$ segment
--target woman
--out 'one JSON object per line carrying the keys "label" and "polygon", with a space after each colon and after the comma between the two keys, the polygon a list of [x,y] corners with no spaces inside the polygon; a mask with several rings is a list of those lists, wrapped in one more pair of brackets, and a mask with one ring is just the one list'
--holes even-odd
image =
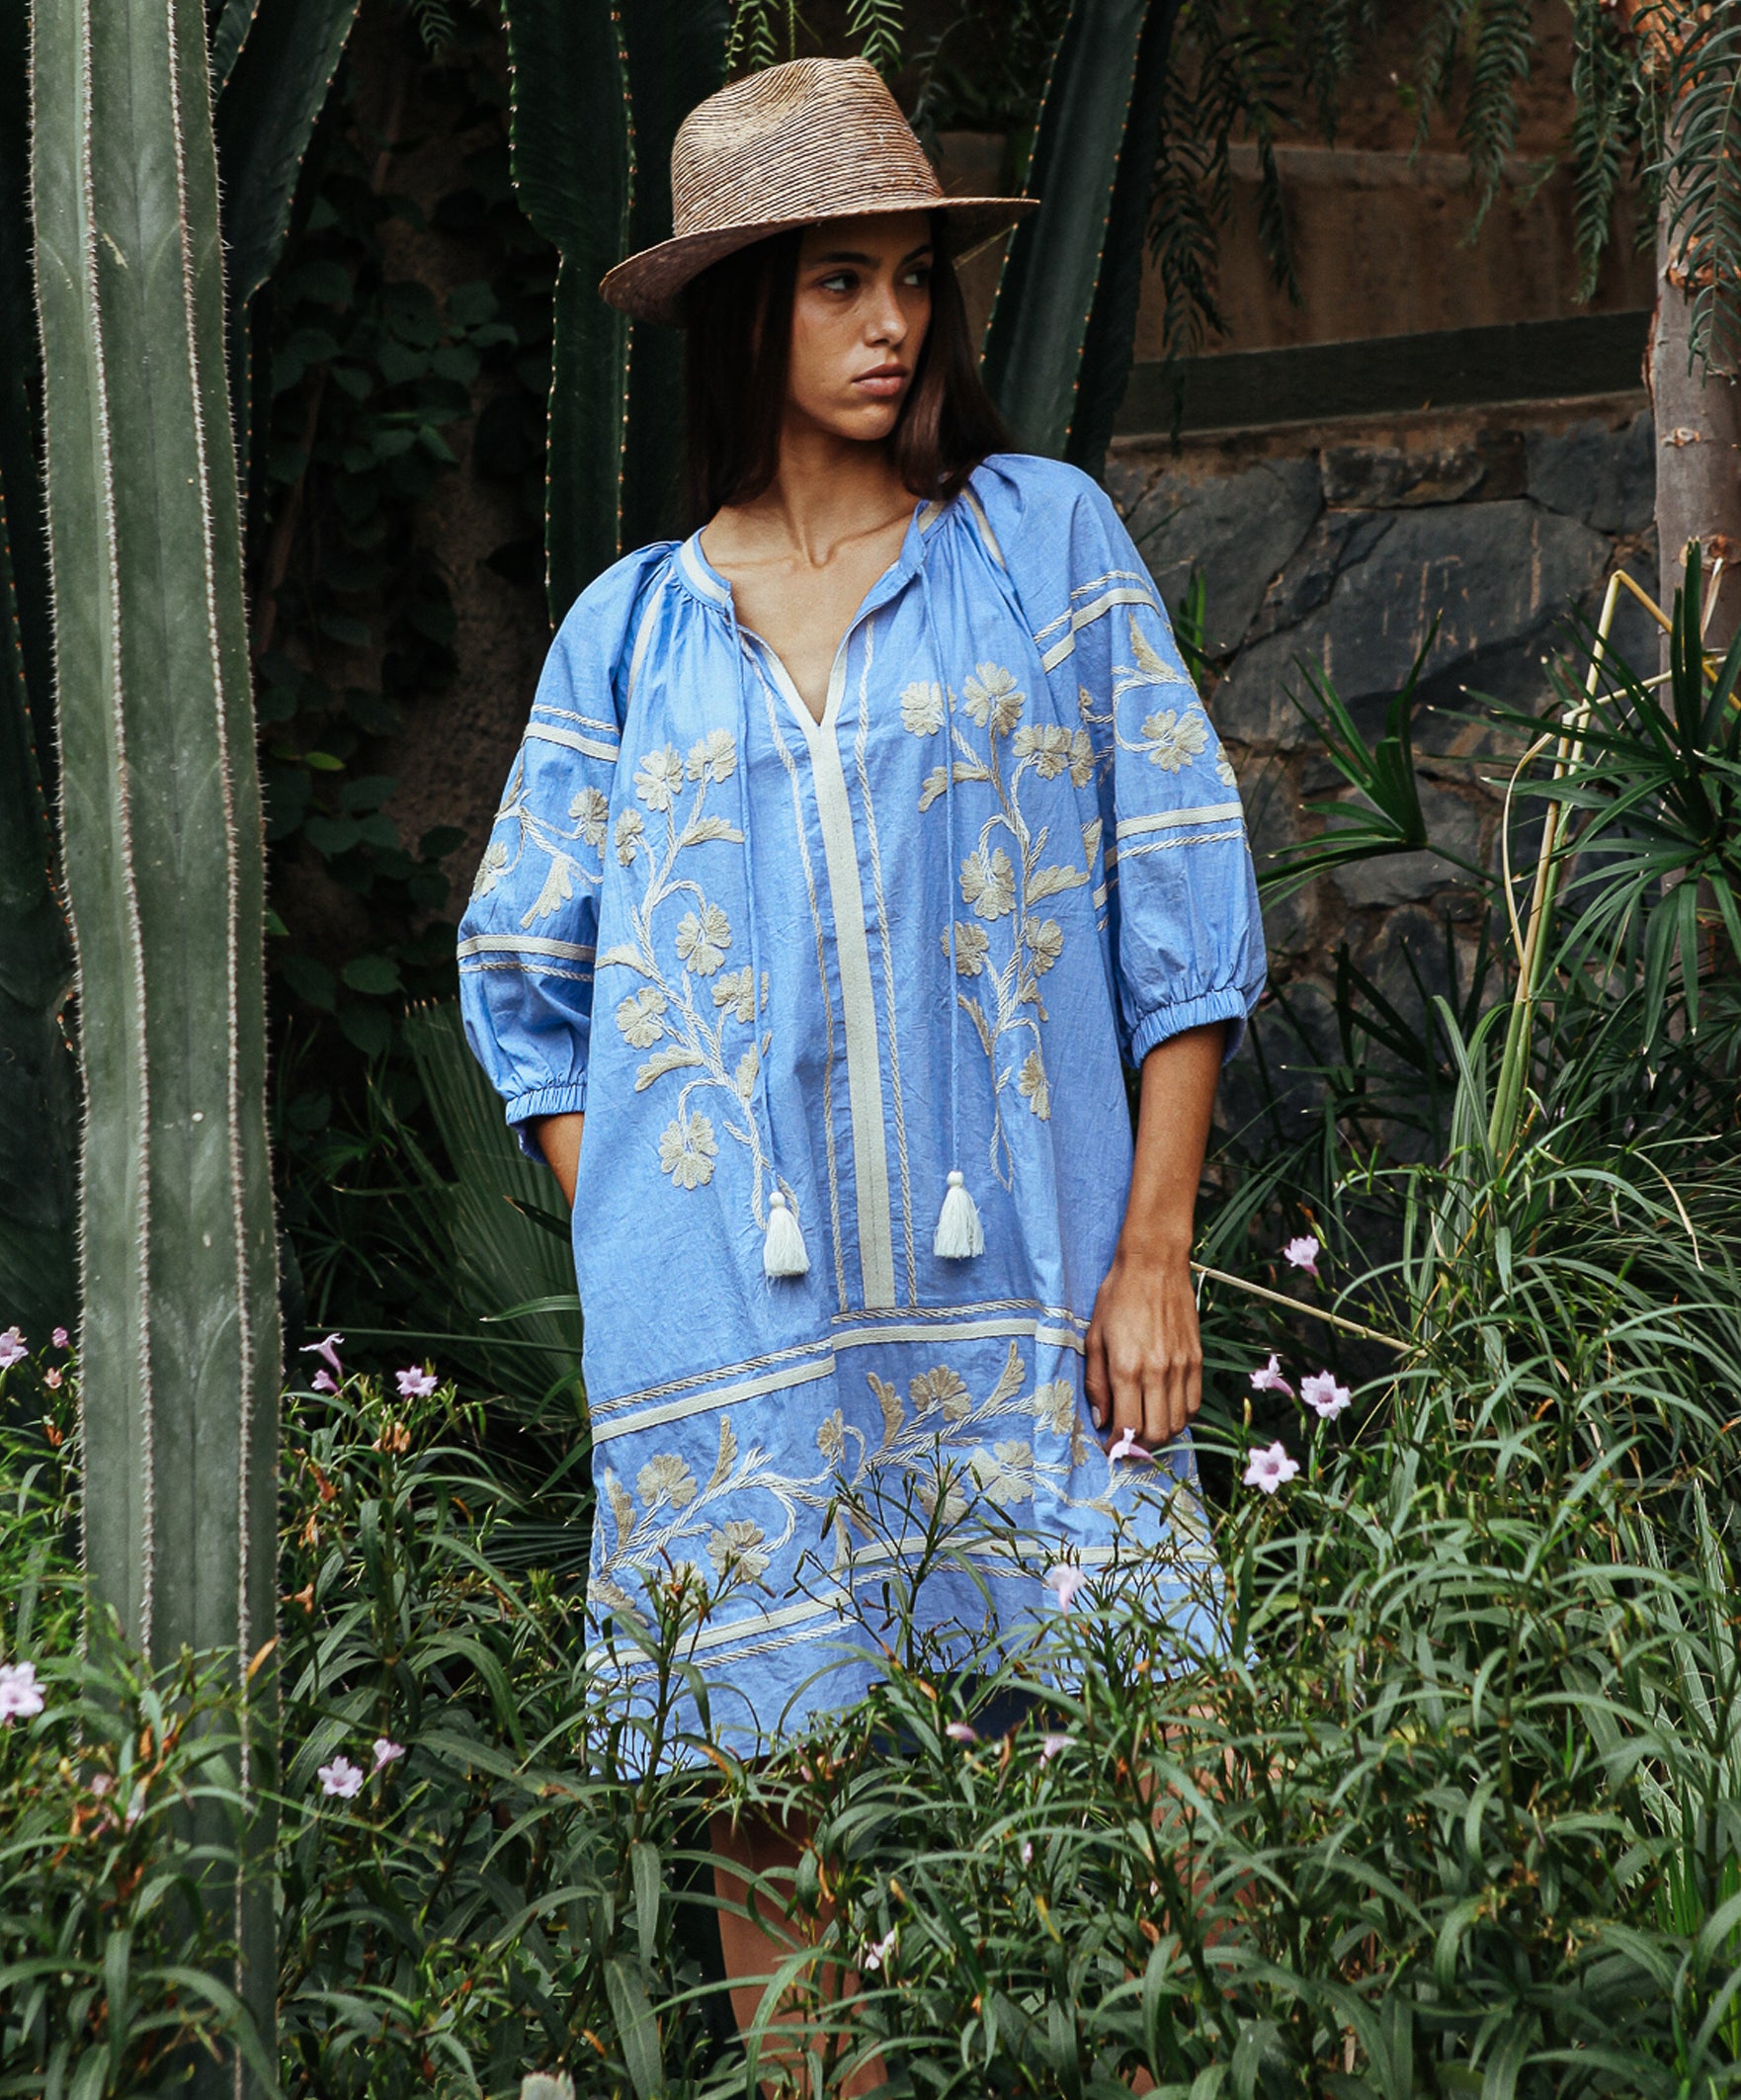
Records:
{"label": "woman", "polygon": [[[710,97],[685,123],[672,157],[676,238],[615,269],[604,295],[637,317],[688,322],[692,537],[633,552],[587,588],[556,635],[460,934],[467,1033],[527,1149],[547,1159],[572,1202],[599,1505],[589,1594],[602,1667],[634,1684],[655,1585],[689,1565],[713,1594],[685,1642],[707,1696],[679,1721],[745,1755],[876,1676],[879,1600],[904,1584],[919,1534],[956,1534],[905,1609],[959,1661],[981,1667],[1000,1639],[1135,1543],[1164,1605],[1186,1615],[1205,1556],[1185,1426],[1199,1406],[1201,1356],[1188,1257],[1214,1085],[1265,975],[1255,888],[1234,779],[1183,669],[1156,591],[1104,492],[1072,467],[1006,453],[977,372],[949,256],[1014,221],[1030,200],[946,200],[893,100],[860,61],[778,66]],[[1141,1069],[1134,1149],[1121,1059]]]}

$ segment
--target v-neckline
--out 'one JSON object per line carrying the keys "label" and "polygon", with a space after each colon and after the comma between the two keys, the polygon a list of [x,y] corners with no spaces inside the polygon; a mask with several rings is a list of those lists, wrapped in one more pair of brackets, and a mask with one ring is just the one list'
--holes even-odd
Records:
{"label": "v-neckline", "polygon": [[[860,625],[884,602],[884,588],[895,575],[914,572],[924,556],[924,535],[942,512],[936,503],[916,503],[896,555],[872,582],[841,636],[832,661],[822,714],[818,717],[808,707],[778,650],[762,634],[734,620],[738,634],[763,654],[765,669],[810,744],[837,726],[844,687],[847,649]],[[687,579],[699,587],[704,596],[734,611],[733,585],[711,564],[702,546],[701,527],[680,548]]]}

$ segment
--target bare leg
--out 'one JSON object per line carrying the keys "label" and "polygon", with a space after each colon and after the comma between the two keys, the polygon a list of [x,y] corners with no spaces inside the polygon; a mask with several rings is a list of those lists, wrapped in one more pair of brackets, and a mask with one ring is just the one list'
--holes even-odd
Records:
{"label": "bare leg", "polygon": [[[777,1900],[753,1887],[766,1878],[783,1879],[796,1868],[808,1830],[798,1824],[781,1828],[763,1821],[717,1813],[711,1818],[710,1845],[715,1858],[714,1884],[723,1906],[718,1913],[721,1948],[736,2022],[742,2034],[752,2029],[763,2001],[767,1978],[807,1935],[782,1914]],[[765,2033],[761,2060],[777,2082],[764,2081],[764,2092],[776,2092],[783,2081],[809,2090],[801,2055],[820,2053],[826,2046],[826,2030],[795,2001],[783,2005]],[[858,1975],[830,1964],[822,1966],[818,1982],[823,2001],[833,2003],[857,1992]],[[879,2059],[872,2059],[835,2088],[843,2100],[873,2091],[886,2077]],[[833,1912],[824,1903],[817,1924],[825,1928]]]}

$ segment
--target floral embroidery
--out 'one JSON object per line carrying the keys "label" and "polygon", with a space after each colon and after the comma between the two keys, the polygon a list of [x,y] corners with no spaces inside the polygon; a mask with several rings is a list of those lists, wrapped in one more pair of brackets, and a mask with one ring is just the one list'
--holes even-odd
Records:
{"label": "floral embroidery", "polygon": [[651,1510],[663,1499],[675,1510],[681,1510],[694,1500],[699,1490],[693,1473],[687,1464],[675,1453],[655,1454],[641,1469],[636,1479],[637,1490],[643,1503]]}
{"label": "floral embroidery", "polygon": [[[921,813],[935,805],[953,783],[983,783],[991,788],[995,805],[959,866],[959,895],[972,916],[956,920],[952,933],[957,975],[980,980],[980,990],[956,993],[992,1067],[994,1103],[990,1163],[1005,1188],[1013,1185],[1014,1165],[1002,1120],[1002,1097],[1011,1082],[1036,1119],[1049,1119],[1050,1097],[1040,1031],[1047,1016],[1038,981],[1062,957],[1065,935],[1061,921],[1034,909],[1045,899],[1086,883],[1100,834],[1083,831],[1084,865],[1072,866],[1044,859],[1050,826],[1031,823],[1021,798],[1028,775],[1054,782],[1067,773],[1073,788],[1086,788],[1093,776],[1097,752],[1087,729],[1054,722],[1023,722],[1028,697],[1007,668],[985,661],[962,684],[963,713],[987,734],[987,750],[980,750],[955,719],[950,719],[950,758],[927,776],[918,801]],[[903,698],[903,722],[914,734],[932,734],[932,703],[913,686]],[[1012,923],[1008,950],[986,930],[1006,920]],[[948,695],[937,703],[950,717]],[[949,953],[951,929],[941,937]]]}
{"label": "floral embroidery", "polygon": [[[799,1535],[834,1532],[834,1576],[850,1580],[856,1540],[874,1541],[878,1506],[898,1506],[908,1491],[921,1509],[960,1520],[975,1497],[1006,1513],[1032,1502],[1042,1485],[1053,1507],[1091,1510],[1116,1521],[1141,1491],[1135,1469],[1110,1469],[1083,1428],[1076,1377],[1050,1378],[1029,1387],[1030,1367],[1021,1345],[1012,1339],[994,1381],[975,1394],[954,1365],[941,1362],[907,1378],[905,1396],[893,1381],[870,1371],[866,1379],[880,1419],[881,1437],[872,1437],[836,1406],[815,1425],[815,1470],[794,1471],[784,1437],[778,1456],[756,1441],[741,1445],[730,1415],[720,1415],[713,1469],[705,1483],[677,1452],[657,1451],[634,1478],[639,1505],[609,1470],[604,1475],[589,1593],[598,1607],[633,1612],[629,1591],[653,1567],[688,1563],[720,1586],[756,1585]],[[1173,1513],[1187,1551],[1197,1537],[1187,1495],[1173,1494]]]}
{"label": "floral embroidery", "polygon": [[661,1134],[659,1141],[660,1170],[671,1176],[677,1186],[690,1190],[707,1184],[711,1179],[718,1148],[709,1118],[698,1111],[692,1111],[684,1118],[672,1122]]}
{"label": "floral embroidery", "polygon": [[[621,811],[615,826],[615,851],[623,868],[643,868],[642,896],[628,908],[630,938],[600,952],[596,968],[631,970],[645,981],[616,1006],[617,1026],[630,1047],[648,1053],[635,1072],[636,1093],[681,1074],[673,1118],[658,1137],[658,1165],[676,1188],[692,1191],[711,1183],[724,1136],[746,1147],[751,1159],[749,1205],[757,1226],[765,1229],[772,1169],[759,1120],[747,1111],[772,1038],[757,1034],[757,1008],[768,1004],[766,973],[757,999],[750,966],[723,968],[735,933],[724,905],[705,896],[685,856],[708,841],[741,842],[741,829],[705,807],[709,787],[732,779],[740,760],[733,732],[715,727],[681,755],[674,744],[647,753],[634,770],[635,793],[655,823],[636,808]],[[660,908],[681,899],[685,905],[669,935],[676,967],[662,955],[655,928],[667,922]],[[710,998],[698,1002],[697,982],[707,981]],[[695,1103],[698,1093],[709,1097],[710,1115]]]}
{"label": "floral embroidery", "polygon": [[[1088,689],[1079,688],[1079,711],[1084,721],[1110,730],[1119,748],[1147,759],[1167,774],[1178,774],[1213,747],[1216,777],[1225,787],[1235,786],[1233,770],[1216,740],[1193,686],[1183,670],[1168,662],[1144,635],[1133,612],[1127,622],[1133,663],[1114,666],[1111,707],[1100,709]],[[1166,686],[1185,687],[1185,697],[1179,709],[1158,709],[1144,716],[1137,737],[1127,737],[1118,723],[1119,704],[1126,694]]]}
{"label": "floral embroidery", "polygon": [[524,755],[516,763],[493,825],[514,824],[518,835],[514,844],[493,835],[481,861],[472,888],[473,899],[482,898],[517,871],[528,852],[543,856],[548,863],[539,892],[519,923],[525,931],[573,900],[576,882],[597,889],[603,869],[590,867],[570,849],[583,846],[596,850],[603,842],[607,800],[598,789],[586,789],[576,796],[567,813],[575,828],[567,830],[533,808],[526,792]]}
{"label": "floral embroidery", "polygon": [[900,697],[901,716],[904,727],[911,733],[922,736],[933,734],[943,726],[946,710],[943,688],[935,682],[916,682],[906,687]]}
{"label": "floral embroidery", "polygon": [[1207,745],[1209,733],[1206,720],[1199,711],[1182,714],[1168,710],[1147,715],[1141,724],[1141,734],[1149,761],[1168,773],[1178,773],[1188,763],[1201,755]]}

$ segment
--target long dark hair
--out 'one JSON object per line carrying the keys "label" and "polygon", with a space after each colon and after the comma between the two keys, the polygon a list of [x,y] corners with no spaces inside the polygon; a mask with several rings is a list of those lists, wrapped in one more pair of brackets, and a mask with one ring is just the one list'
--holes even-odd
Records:
{"label": "long dark hair", "polygon": [[[765,238],[711,266],[692,283],[686,294],[686,504],[690,531],[705,526],[722,506],[750,501],[769,487],[777,470],[788,371],[791,318],[801,228]],[[946,243],[945,213],[933,214],[930,324],[897,424],[886,443],[903,484],[916,496],[949,500],[988,454],[1008,447],[1008,434],[982,382],[958,285]]]}

